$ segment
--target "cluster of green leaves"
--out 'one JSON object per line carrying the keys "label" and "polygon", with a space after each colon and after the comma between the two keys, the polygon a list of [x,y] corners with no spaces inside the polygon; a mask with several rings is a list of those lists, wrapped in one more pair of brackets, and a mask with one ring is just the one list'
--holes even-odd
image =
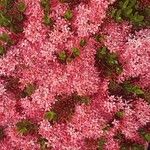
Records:
{"label": "cluster of green leaves", "polygon": [[47,144],[48,142],[49,141],[45,138],[41,137],[39,137],[37,142],[40,144],[40,150],[50,150],[50,149]]}
{"label": "cluster of green leaves", "polygon": [[26,7],[24,3],[25,2],[15,2],[15,0],[1,0],[0,2],[0,6],[3,8],[0,10],[0,26],[6,27],[7,28],[11,31],[15,33],[19,33],[23,32],[23,21],[25,17],[24,14],[24,10],[25,12]]}
{"label": "cluster of green leaves", "polygon": [[37,89],[37,85],[34,83],[28,83],[25,88],[24,88],[22,92],[22,96],[23,98],[28,97],[30,97],[35,91]]}
{"label": "cluster of green leaves", "polygon": [[1,125],[0,127],[0,141],[4,139],[5,135],[4,129]]}
{"label": "cluster of green leaves", "polygon": [[126,19],[127,20],[128,20],[134,24],[137,25],[142,25],[144,20],[144,16],[142,14],[141,16],[138,10],[138,1],[136,0],[120,0],[118,3],[118,5],[116,9],[115,7],[112,11],[112,16],[115,20],[119,22]]}
{"label": "cluster of green leaves", "polygon": [[110,77],[114,75],[118,75],[121,74],[123,69],[121,64],[118,59],[118,57],[116,53],[112,53],[105,47],[101,47],[103,48],[99,48],[97,51],[96,58],[96,65],[101,68],[102,68],[102,70],[105,76],[109,76]]}
{"label": "cluster of green leaves", "polygon": [[54,22],[53,21],[51,17],[49,16],[50,14],[50,0],[41,0],[40,2],[42,9],[43,7],[44,13],[43,21],[46,26],[48,26],[52,27]]}
{"label": "cluster of green leaves", "polygon": [[72,10],[69,9],[65,12],[64,17],[65,19],[69,21],[72,20],[73,16],[73,14]]}
{"label": "cluster of green leaves", "polygon": [[71,54],[67,53],[68,52],[64,50],[58,53],[58,58],[62,63],[66,63],[66,64],[70,62],[76,58],[77,56],[78,58],[80,54],[80,50],[78,48],[74,47],[73,49],[72,47],[72,50]]}
{"label": "cluster of green leaves", "polygon": [[0,36],[0,40],[3,44],[4,42],[4,45],[0,45],[0,56],[4,55],[7,51],[7,48],[14,44],[13,40],[10,38],[8,34],[4,33],[3,32]]}
{"label": "cluster of green leaves", "polygon": [[135,97],[144,98],[149,104],[150,100],[150,92],[148,91],[143,90],[140,86],[134,84],[134,82],[133,84],[131,80],[125,80],[124,82],[120,83],[114,82],[116,81],[111,81],[109,85],[109,91],[111,95],[120,96],[121,96],[126,99],[129,99]]}
{"label": "cluster of green leaves", "polygon": [[102,130],[105,132],[110,130],[113,126],[112,123],[107,123],[103,128]]}
{"label": "cluster of green leaves", "polygon": [[24,120],[19,121],[16,125],[17,130],[20,134],[24,135],[37,133],[38,129],[38,126],[36,124],[29,120],[24,119]]}
{"label": "cluster of green leaves", "polygon": [[125,138],[125,135],[120,132],[122,131],[118,131],[114,137],[114,139],[118,141],[120,144],[120,150],[131,150],[129,149],[134,150],[144,150],[144,146],[141,144],[134,142],[131,141]]}
{"label": "cluster of green leaves", "polygon": [[145,141],[150,142],[150,123],[147,123],[145,126],[140,128],[139,130],[139,134]]}

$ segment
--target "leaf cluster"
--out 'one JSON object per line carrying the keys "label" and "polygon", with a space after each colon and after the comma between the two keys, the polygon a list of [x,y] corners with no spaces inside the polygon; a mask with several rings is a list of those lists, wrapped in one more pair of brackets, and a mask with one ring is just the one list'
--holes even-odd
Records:
{"label": "leaf cluster", "polygon": [[102,68],[102,70],[105,76],[109,76],[110,77],[114,75],[114,74],[117,75],[121,74],[123,69],[121,63],[119,61],[118,57],[116,53],[112,53],[105,47],[101,47],[103,48],[99,48],[97,51],[96,56],[96,65],[100,68]]}
{"label": "leaf cluster", "polygon": [[72,10],[69,9],[65,12],[64,17],[65,19],[69,21],[72,20],[73,16],[73,14]]}
{"label": "leaf cluster", "polygon": [[0,1],[0,5],[2,8],[0,11],[0,26],[8,28],[9,30],[15,33],[19,33],[23,32],[23,22],[25,18],[24,13],[24,12],[26,9],[25,3],[21,1],[22,2],[15,2],[15,0],[2,0]]}
{"label": "leaf cluster", "polygon": [[144,23],[145,16],[142,14],[141,14],[139,6],[138,0],[119,0],[118,5],[117,3],[117,7],[116,7],[112,10],[111,15],[117,22],[120,22],[124,20],[128,20],[129,21],[136,26],[142,26],[146,23]]}
{"label": "leaf cluster", "polygon": [[8,34],[4,33],[3,32],[0,36],[0,42],[6,44],[4,45],[0,44],[0,56],[4,55],[7,51],[7,48],[14,44],[13,40],[10,38]]}
{"label": "leaf cluster", "polygon": [[38,129],[38,126],[36,124],[29,120],[24,119],[24,120],[19,121],[16,125],[17,129],[18,132],[23,135],[32,134],[36,133]]}
{"label": "leaf cluster", "polygon": [[50,14],[50,0],[41,0],[40,2],[42,9],[43,7],[44,13],[43,21],[46,26],[48,26],[52,27],[54,22],[53,21],[51,17],[49,16]]}
{"label": "leaf cluster", "polygon": [[111,81],[109,85],[109,90],[108,90],[111,95],[120,96],[121,96],[126,99],[129,99],[135,97],[141,98],[145,99],[149,104],[150,100],[150,92],[142,89],[141,87],[131,82],[133,81],[130,80],[125,80],[124,82],[120,83],[114,82],[116,81]]}
{"label": "leaf cluster", "polygon": [[74,47],[74,49],[73,47],[70,55],[68,52],[64,50],[58,53],[57,56],[58,58],[61,62],[66,64],[70,62],[76,58],[79,57],[80,53],[80,50],[78,48]]}

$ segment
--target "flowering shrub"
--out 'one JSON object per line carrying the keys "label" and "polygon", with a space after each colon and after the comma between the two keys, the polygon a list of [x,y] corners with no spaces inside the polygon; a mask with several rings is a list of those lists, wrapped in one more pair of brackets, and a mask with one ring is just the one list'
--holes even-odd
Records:
{"label": "flowering shrub", "polygon": [[149,0],[0,0],[0,146],[0,150],[104,150],[147,150],[150,142],[150,21],[150,4]]}

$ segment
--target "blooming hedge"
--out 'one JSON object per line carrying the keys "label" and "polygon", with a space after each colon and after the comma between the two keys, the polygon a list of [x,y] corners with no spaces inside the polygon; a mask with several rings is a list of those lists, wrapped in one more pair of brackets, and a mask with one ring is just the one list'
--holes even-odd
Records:
{"label": "blooming hedge", "polygon": [[0,150],[147,150],[150,139],[150,27],[150,0],[0,0]]}

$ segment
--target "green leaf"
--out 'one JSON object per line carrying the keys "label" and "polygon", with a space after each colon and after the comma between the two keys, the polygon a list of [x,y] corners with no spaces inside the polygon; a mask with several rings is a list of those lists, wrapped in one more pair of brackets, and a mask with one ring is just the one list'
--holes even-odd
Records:
{"label": "green leaf", "polygon": [[0,40],[6,42],[7,43],[10,39],[8,35],[9,34],[4,33],[0,35]]}
{"label": "green leaf", "polygon": [[144,16],[140,15],[136,16],[135,15],[134,21],[137,22],[142,22],[144,20]]}
{"label": "green leaf", "polygon": [[133,9],[128,7],[128,8],[125,9],[124,12],[125,17],[130,17],[130,16],[133,11]]}
{"label": "green leaf", "polygon": [[145,15],[149,17],[150,17],[150,5],[148,8],[147,6],[144,10]]}
{"label": "green leaf", "polygon": [[102,129],[104,132],[110,130],[111,128],[112,127],[108,124],[106,124],[106,126]]}
{"label": "green leaf", "polygon": [[17,130],[20,134],[25,135],[35,133],[37,130],[37,125],[36,125],[32,122],[28,120],[22,120],[20,121],[16,124]]}
{"label": "green leaf", "polygon": [[123,71],[123,70],[122,66],[119,65],[115,67],[115,71],[117,75],[118,73],[118,75],[122,73]]}
{"label": "green leaf", "polygon": [[127,92],[132,93],[137,95],[141,95],[145,93],[144,92],[139,86],[131,84],[132,83],[127,82],[125,83],[124,84],[124,88]]}
{"label": "green leaf", "polygon": [[52,26],[54,22],[53,21],[47,14],[43,16],[45,17],[43,18],[44,20],[44,24],[48,26]]}
{"label": "green leaf", "polygon": [[104,59],[104,58],[107,54],[108,53],[108,49],[105,47],[101,47],[103,48],[99,48],[97,52],[97,55],[98,59]]}
{"label": "green leaf", "polygon": [[145,140],[148,142],[150,142],[150,133],[146,133],[144,136]]}
{"label": "green leaf", "polygon": [[74,58],[78,57],[79,55],[80,57],[80,50],[79,49],[75,47],[76,48],[72,48],[72,53]]}
{"label": "green leaf", "polygon": [[0,13],[0,26],[8,27],[11,23],[11,21],[9,17],[5,15],[1,12]]}
{"label": "green leaf", "polygon": [[64,51],[62,51],[58,53],[58,59],[63,62],[66,62],[67,57],[67,53]]}
{"label": "green leaf", "polygon": [[0,45],[0,56],[1,56],[6,53],[6,51],[5,47],[4,47]]}
{"label": "green leaf", "polygon": [[117,59],[118,59],[116,54],[114,53],[109,53],[107,56],[107,64],[110,65],[118,65],[119,63]]}
{"label": "green leaf", "polygon": [[124,4],[123,1],[119,1],[119,7],[122,8]]}
{"label": "green leaf", "polygon": [[137,4],[137,0],[130,0],[130,2],[128,6],[131,8],[136,6]]}
{"label": "green leaf", "polygon": [[9,7],[13,5],[11,4],[15,1],[13,0],[1,0],[0,2],[0,6],[1,6],[5,9],[11,8]]}
{"label": "green leaf", "polygon": [[116,19],[115,17],[116,21],[120,22],[121,20],[122,22],[122,13],[121,9],[118,9],[116,13]]}
{"label": "green leaf", "polygon": [[25,12],[26,8],[26,6],[24,2],[19,2],[17,7],[18,9],[18,11],[23,12],[21,13]]}
{"label": "green leaf", "polygon": [[46,8],[49,4],[49,0],[41,0],[40,3],[43,8]]}
{"label": "green leaf", "polygon": [[104,73],[106,76],[119,75],[121,72],[122,74],[122,66],[118,59],[118,57],[116,53],[110,53],[108,49],[105,47],[101,47],[103,48],[98,49],[96,56],[98,65],[101,66],[102,70],[103,68]]}
{"label": "green leaf", "polygon": [[37,89],[36,84],[32,83],[28,83],[24,89],[22,95],[23,93],[23,97],[31,96],[35,91]]}
{"label": "green leaf", "polygon": [[144,91],[138,86],[133,86],[132,89],[133,93],[137,94],[135,95],[140,95],[144,94]]}
{"label": "green leaf", "polygon": [[111,12],[111,17],[114,18],[115,18],[116,13],[117,9],[114,8]]}
{"label": "green leaf", "polygon": [[70,9],[66,11],[64,15],[64,18],[67,20],[71,20],[73,17],[73,13]]}
{"label": "green leaf", "polygon": [[90,98],[87,96],[83,96],[75,94],[74,93],[73,97],[76,101],[82,104],[83,103],[87,105],[90,103]]}
{"label": "green leaf", "polygon": [[55,121],[57,118],[57,114],[53,111],[49,111],[45,113],[45,119],[47,119],[49,121]]}
{"label": "green leaf", "polygon": [[116,111],[115,117],[118,119],[122,119],[123,118],[125,114],[124,111],[118,111],[117,113]]}
{"label": "green leaf", "polygon": [[104,38],[104,36],[99,34],[97,34],[96,33],[95,38],[97,42],[101,42]]}
{"label": "green leaf", "polygon": [[18,15],[17,13],[15,17],[18,22],[22,22],[24,19],[24,18],[23,14],[19,13]]}
{"label": "green leaf", "polygon": [[13,42],[7,33],[2,33],[0,36],[0,40],[7,43],[8,46],[12,46],[10,45],[14,44],[14,40]]}
{"label": "green leaf", "polygon": [[138,95],[144,94],[144,92],[139,86],[131,84],[130,82],[126,81],[125,83],[124,81],[123,87],[127,92],[132,93]]}
{"label": "green leaf", "polygon": [[81,47],[84,47],[86,44],[86,40],[85,39],[81,39],[80,44]]}
{"label": "green leaf", "polygon": [[38,142],[40,145],[40,150],[48,150],[48,148],[47,144],[48,140],[45,138],[40,137],[38,140]]}
{"label": "green leaf", "polygon": [[124,9],[126,9],[128,5],[130,0],[125,0],[125,2],[123,4],[121,8]]}

